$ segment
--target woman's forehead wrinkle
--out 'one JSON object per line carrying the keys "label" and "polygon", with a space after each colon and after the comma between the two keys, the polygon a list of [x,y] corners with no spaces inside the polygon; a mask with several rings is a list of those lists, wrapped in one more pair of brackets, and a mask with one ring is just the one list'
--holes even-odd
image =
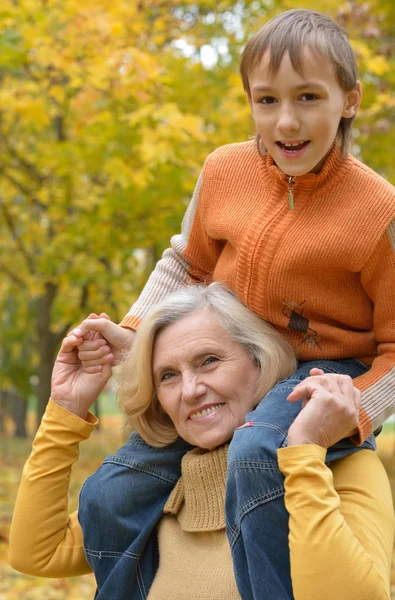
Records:
{"label": "woman's forehead wrinkle", "polygon": [[160,369],[161,365],[173,363],[179,361],[189,361],[196,360],[211,352],[226,351],[226,345],[219,340],[211,333],[194,335],[190,331],[186,333],[169,340],[163,339],[158,340],[154,345],[153,360],[153,366],[154,370]]}

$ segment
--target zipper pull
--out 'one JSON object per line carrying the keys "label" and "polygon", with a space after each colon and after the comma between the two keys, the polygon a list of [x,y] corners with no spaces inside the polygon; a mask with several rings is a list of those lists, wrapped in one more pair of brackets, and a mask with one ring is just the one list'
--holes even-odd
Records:
{"label": "zipper pull", "polygon": [[294,184],[294,177],[289,175],[288,180],[288,206],[290,210],[294,210],[294,196],[293,192]]}

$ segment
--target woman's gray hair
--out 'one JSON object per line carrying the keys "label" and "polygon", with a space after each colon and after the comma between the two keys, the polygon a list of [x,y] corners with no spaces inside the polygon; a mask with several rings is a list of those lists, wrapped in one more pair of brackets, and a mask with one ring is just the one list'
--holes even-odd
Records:
{"label": "woman's gray hair", "polygon": [[128,425],[138,432],[144,440],[152,446],[161,447],[175,441],[178,435],[172,422],[161,406],[156,395],[152,374],[152,358],[155,336],[166,327],[197,311],[211,311],[217,318],[220,324],[233,340],[242,345],[247,351],[253,362],[259,367],[260,373],[257,383],[255,398],[255,406],[277,382],[291,374],[296,367],[295,355],[290,345],[275,329],[243,305],[232,292],[221,283],[215,282],[208,286],[196,285],[186,286],[166,297],[153,307],[143,319],[135,337],[132,348],[120,366],[118,381],[118,394],[119,404],[125,413]]}

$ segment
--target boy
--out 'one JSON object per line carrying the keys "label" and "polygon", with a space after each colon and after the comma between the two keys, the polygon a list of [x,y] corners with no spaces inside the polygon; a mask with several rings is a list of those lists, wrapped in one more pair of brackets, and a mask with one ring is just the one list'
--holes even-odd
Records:
{"label": "boy", "polygon": [[[348,153],[352,123],[362,98],[352,49],[342,30],[329,18],[313,10],[296,10],[282,13],[266,24],[247,44],[241,62],[241,76],[258,133],[255,141],[221,147],[207,158],[183,223],[181,235],[173,236],[170,249],[165,252],[139,298],[121,324],[125,328],[136,328],[149,306],[188,281],[224,281],[248,307],[277,328],[297,351],[300,364],[295,374],[274,388],[247,418],[246,426],[236,431],[229,450],[226,510],[228,533],[238,587],[242,598],[292,598],[287,539],[287,515],[283,501],[283,480],[277,466],[277,449],[287,444],[287,430],[302,407],[286,401],[294,386],[314,368],[350,375],[361,392],[362,404],[358,429],[352,433],[354,442],[344,439],[327,451],[328,462],[364,447],[375,448],[372,433],[394,411],[395,390],[395,188]],[[104,319],[88,319],[75,335],[97,330],[105,339],[86,340],[78,355],[93,373],[131,341],[133,334]]]}

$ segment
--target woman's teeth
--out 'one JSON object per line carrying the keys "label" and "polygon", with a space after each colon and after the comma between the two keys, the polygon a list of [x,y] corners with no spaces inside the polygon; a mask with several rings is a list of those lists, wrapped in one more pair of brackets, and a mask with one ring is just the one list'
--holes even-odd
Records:
{"label": "woman's teeth", "polygon": [[211,413],[215,412],[223,406],[223,404],[219,404],[214,406],[213,406],[202,411],[194,413],[188,417],[192,420],[205,416]]}

